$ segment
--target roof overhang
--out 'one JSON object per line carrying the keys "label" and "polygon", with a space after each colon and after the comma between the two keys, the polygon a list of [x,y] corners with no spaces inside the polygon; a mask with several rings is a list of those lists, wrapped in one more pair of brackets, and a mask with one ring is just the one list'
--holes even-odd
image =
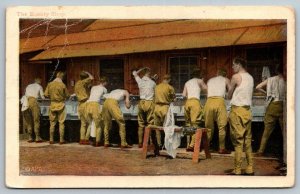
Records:
{"label": "roof overhang", "polygon": [[39,60],[87,56],[118,55],[122,54],[168,50],[185,49],[212,47],[263,43],[282,42],[287,40],[287,30],[286,20],[170,20],[153,23],[149,23],[125,26],[118,27],[114,26],[110,28],[103,28],[104,26],[97,20],[87,28],[94,30],[84,31],[79,33],[67,34],[63,34],[56,37],[47,42],[47,49],[39,54],[32,58],[32,60]]}

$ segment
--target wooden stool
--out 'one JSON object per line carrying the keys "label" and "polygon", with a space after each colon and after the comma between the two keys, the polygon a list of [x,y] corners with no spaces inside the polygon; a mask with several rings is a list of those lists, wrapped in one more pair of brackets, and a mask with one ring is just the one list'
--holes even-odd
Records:
{"label": "wooden stool", "polygon": [[[206,158],[211,158],[211,155],[209,151],[208,141],[207,134],[207,129],[205,128],[198,128],[195,132],[195,142],[193,155],[192,160],[194,163],[198,163],[199,161],[199,155],[201,143],[202,140],[205,152]],[[151,131],[154,130],[158,130],[163,131],[163,128],[161,127],[154,128],[152,127],[149,127],[145,128],[142,153],[142,158],[145,159],[147,158],[148,144],[149,139]],[[183,130],[180,128],[175,128],[174,132],[180,132]],[[159,152],[158,150],[155,151]]]}

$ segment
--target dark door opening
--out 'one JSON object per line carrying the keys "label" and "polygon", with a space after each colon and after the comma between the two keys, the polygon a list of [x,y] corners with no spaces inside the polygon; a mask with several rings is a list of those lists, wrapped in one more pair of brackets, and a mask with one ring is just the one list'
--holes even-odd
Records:
{"label": "dark door opening", "polygon": [[49,82],[53,81],[56,77],[57,72],[61,71],[65,73],[65,76],[63,81],[67,86],[67,81],[66,66],[65,62],[60,61],[59,63],[55,61],[51,64],[47,65],[46,72],[47,83],[48,82]]}
{"label": "dark door opening", "polygon": [[111,91],[115,89],[123,89],[124,87],[124,60],[119,58],[117,59],[101,59],[100,62],[100,77],[103,76],[107,77],[109,82],[106,88],[107,88],[108,91]]}
{"label": "dark door opening", "polygon": [[273,47],[268,46],[270,47],[255,48],[251,48],[247,49],[246,53],[247,55],[247,61],[248,67],[247,67],[249,72],[253,77],[255,86],[260,83],[263,79],[262,73],[264,68],[268,68],[270,73],[270,76],[274,76],[276,72],[275,72],[277,64],[283,65],[283,47],[281,46],[271,46]]}

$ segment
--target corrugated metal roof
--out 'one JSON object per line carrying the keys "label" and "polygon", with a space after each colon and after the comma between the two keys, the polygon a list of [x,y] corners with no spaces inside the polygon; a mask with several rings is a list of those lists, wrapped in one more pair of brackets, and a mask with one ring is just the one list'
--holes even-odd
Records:
{"label": "corrugated metal roof", "polygon": [[135,26],[139,26],[157,23],[160,23],[170,21],[175,21],[173,20],[150,20],[152,19],[145,20],[139,19],[141,20],[133,19],[125,19],[119,20],[121,19],[116,20],[112,19],[110,20],[104,19],[100,19],[93,22],[93,23],[85,28],[84,31],[89,31],[93,30],[106,29],[119,28],[124,27]]}
{"label": "corrugated metal roof", "polygon": [[81,32],[88,26],[92,24],[95,20],[95,19],[59,19],[46,18],[42,19],[20,19],[20,24],[19,22],[20,30],[20,38],[23,39],[45,36],[50,35],[57,35],[65,33],[65,26],[69,27],[68,28],[67,30],[69,34],[70,33]]}
{"label": "corrugated metal roof", "polygon": [[179,35],[183,35],[188,33],[192,33],[224,30],[240,28],[249,27],[273,25],[279,24],[283,24],[283,20],[259,20],[251,21],[253,20],[237,21],[237,20],[222,22],[224,21],[208,20],[179,20],[174,20],[170,21],[158,22],[147,23],[147,25],[124,26],[121,28],[108,28],[99,30],[68,34],[63,34],[58,36],[50,42],[49,41],[49,46],[63,46],[66,41],[69,45],[85,43],[90,43],[106,41],[112,41],[133,39],[142,38],[149,38],[161,36]]}
{"label": "corrugated metal roof", "polygon": [[287,26],[285,25],[275,25],[273,26],[269,26],[255,27],[249,28],[242,37],[238,40],[236,44],[239,45],[247,44],[260,43],[279,42],[283,41],[287,41]]}
{"label": "corrugated metal roof", "polygon": [[54,47],[35,56],[32,60],[37,60],[59,58],[77,57],[84,56],[114,55],[141,52],[146,52],[166,50],[198,48],[224,46],[247,44],[278,42],[286,41],[286,25],[280,25],[276,25],[259,27],[250,27],[233,29],[201,32],[163,36],[159,36],[148,38],[141,38],[122,40],[97,42],[84,44],[76,44],[63,47],[62,46]]}
{"label": "corrugated metal roof", "polygon": [[84,30],[89,30],[76,33],[59,35],[47,43],[48,49],[32,59],[34,60],[69,57],[110,55],[164,50],[198,48],[218,46],[223,46],[243,44],[249,44],[275,42],[286,41],[286,20],[145,20],[147,21],[139,20],[114,20],[110,21],[104,20],[97,20]]}
{"label": "corrugated metal roof", "polygon": [[19,46],[20,54],[21,54],[34,51],[41,50],[46,50],[48,47],[47,42],[48,42],[56,36],[44,36],[42,37],[37,37],[33,38],[21,39],[20,42]]}

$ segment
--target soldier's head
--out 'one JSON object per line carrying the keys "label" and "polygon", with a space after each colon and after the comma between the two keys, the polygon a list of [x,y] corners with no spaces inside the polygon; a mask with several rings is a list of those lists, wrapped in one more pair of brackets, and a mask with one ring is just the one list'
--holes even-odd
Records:
{"label": "soldier's head", "polygon": [[65,75],[65,73],[61,71],[59,71],[58,73],[57,71],[56,77],[62,79],[62,81]]}
{"label": "soldier's head", "polygon": [[83,80],[89,77],[89,75],[84,71],[83,70],[80,74],[80,79]]}
{"label": "soldier's head", "polygon": [[102,84],[104,86],[106,86],[108,84],[108,80],[107,77],[103,76],[104,77],[100,77],[99,81],[101,85]]}
{"label": "soldier's head", "polygon": [[245,70],[246,68],[246,64],[247,66],[246,60],[240,57],[237,57],[233,59],[233,63],[232,67],[234,72],[236,73],[240,71],[241,70]]}
{"label": "soldier's head", "polygon": [[227,71],[224,69],[222,68],[218,70],[218,74],[216,75],[226,77],[227,75]]}
{"label": "soldier's head", "polygon": [[191,74],[191,77],[194,78],[201,78],[201,73],[200,69],[197,68],[193,70]]}
{"label": "soldier's head", "polygon": [[34,79],[34,81],[35,83],[40,84],[41,84],[41,78],[37,77]]}
{"label": "soldier's head", "polygon": [[148,67],[145,67],[143,70],[143,74],[148,77],[150,77],[151,71],[152,70]]}
{"label": "soldier's head", "polygon": [[167,75],[164,75],[163,80],[163,82],[168,83],[170,83],[171,79],[171,76],[169,74],[165,74]]}

